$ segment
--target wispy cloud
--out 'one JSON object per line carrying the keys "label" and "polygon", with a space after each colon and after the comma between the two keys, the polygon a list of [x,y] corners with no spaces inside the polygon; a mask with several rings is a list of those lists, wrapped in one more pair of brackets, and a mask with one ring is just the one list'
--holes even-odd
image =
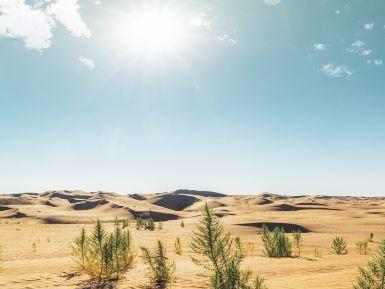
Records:
{"label": "wispy cloud", "polygon": [[366,48],[366,43],[361,40],[358,40],[352,44],[348,49],[347,47],[347,51],[351,53],[358,54],[363,56],[367,56],[371,54],[374,51],[371,49]]}
{"label": "wispy cloud", "polygon": [[368,64],[372,64],[378,66],[382,65],[383,64],[383,60],[381,59],[370,59],[365,62]]}
{"label": "wispy cloud", "polygon": [[81,56],[79,57],[78,58],[79,62],[84,65],[87,69],[91,70],[95,69],[96,65],[95,67],[94,59],[93,61],[92,59]]}
{"label": "wispy cloud", "polygon": [[217,38],[221,43],[228,44],[236,45],[237,43],[237,39],[236,41],[235,37],[232,37],[228,34],[224,34],[222,35],[218,35]]}
{"label": "wispy cloud", "polygon": [[364,29],[367,30],[372,31],[374,28],[375,23],[373,22],[369,22],[364,24]]}
{"label": "wispy cloud", "polygon": [[326,50],[326,45],[322,43],[315,43],[313,47],[314,47],[314,49],[319,51]]}
{"label": "wispy cloud", "polygon": [[201,27],[205,27],[203,28],[209,29],[211,24],[209,20],[207,18],[207,14],[203,13],[201,13],[191,18],[190,19],[190,24],[194,26]]}
{"label": "wispy cloud", "polygon": [[78,0],[44,0],[34,2],[23,0],[0,0],[0,37],[20,39],[23,41],[27,49],[35,49],[41,51],[50,47],[54,31],[58,23],[62,24],[73,36],[80,37],[90,37],[91,33],[82,19],[79,12],[79,8]]}
{"label": "wispy cloud", "polygon": [[327,75],[337,78],[345,77],[349,77],[354,73],[346,66],[337,66],[331,63],[329,63],[324,65],[323,64],[321,71]]}

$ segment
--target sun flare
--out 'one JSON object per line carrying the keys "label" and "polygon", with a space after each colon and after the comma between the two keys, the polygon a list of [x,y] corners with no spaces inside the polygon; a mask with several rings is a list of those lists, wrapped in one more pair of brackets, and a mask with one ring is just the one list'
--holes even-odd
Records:
{"label": "sun flare", "polygon": [[168,54],[174,54],[183,43],[183,23],[175,14],[169,11],[155,10],[150,10],[148,11],[143,11],[133,14],[130,18],[125,29],[127,33],[126,41],[130,48],[140,54],[143,54],[147,56],[152,56]]}

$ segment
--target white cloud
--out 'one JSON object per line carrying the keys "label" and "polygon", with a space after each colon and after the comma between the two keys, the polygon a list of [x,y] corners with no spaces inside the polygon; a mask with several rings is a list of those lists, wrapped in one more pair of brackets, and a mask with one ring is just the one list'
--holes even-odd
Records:
{"label": "white cloud", "polygon": [[361,48],[365,46],[367,44],[361,40],[357,40],[359,41],[354,42],[351,46],[355,48]]}
{"label": "white cloud", "polygon": [[201,13],[191,18],[190,19],[190,24],[194,26],[201,27],[205,27],[203,28],[209,29],[211,24],[209,20],[207,20],[207,14],[203,13]]}
{"label": "white cloud", "polygon": [[347,49],[348,52],[361,55],[363,56],[367,56],[369,55],[374,51],[371,49],[367,49],[366,47],[366,43],[360,40],[359,40],[355,42],[348,48]]}
{"label": "white cloud", "polygon": [[51,44],[52,32],[55,26],[54,21],[42,11],[38,9],[34,9],[29,5],[26,4],[24,0],[0,0],[0,37],[15,38],[19,38],[23,40],[27,49],[35,49],[40,50],[48,48]]}
{"label": "white cloud", "polygon": [[333,64],[329,63],[324,65],[323,66],[321,70],[324,73],[332,77],[338,78],[345,77],[350,77],[353,73],[348,67],[344,66],[336,66]]}
{"label": "white cloud", "polygon": [[326,50],[326,45],[322,43],[315,43],[314,45],[314,49],[316,50],[323,51],[321,50]]}
{"label": "white cloud", "polygon": [[371,54],[373,50],[369,49],[367,50],[363,50],[361,54],[364,56],[367,56]]}
{"label": "white cloud", "polygon": [[78,0],[34,0],[29,1],[23,0],[0,0],[0,37],[21,39],[24,43],[26,48],[40,50],[50,48],[53,35],[57,22],[62,23],[69,32],[74,36],[79,37],[90,37],[91,33],[82,19],[79,13],[79,9]]}
{"label": "white cloud", "polygon": [[383,60],[381,59],[370,59],[365,62],[368,64],[372,64],[378,66],[382,65],[383,64]]}
{"label": "white cloud", "polygon": [[217,36],[217,39],[222,43],[227,44],[231,44],[235,45],[237,44],[237,40],[233,37],[229,37],[231,36],[228,34],[225,34]]}
{"label": "white cloud", "polygon": [[92,59],[80,56],[81,57],[78,57],[79,62],[83,64],[87,69],[91,70],[95,69],[96,65],[95,67],[94,59],[93,61]]}
{"label": "white cloud", "polygon": [[370,23],[365,23],[364,25],[364,29],[367,30],[372,31],[374,28],[374,24],[375,26],[374,22],[368,22]]}
{"label": "white cloud", "polygon": [[73,36],[80,37],[84,37],[88,38],[91,37],[91,33],[88,29],[87,26],[82,19],[79,13],[79,8],[78,0],[56,0],[56,2],[49,6],[47,10],[47,14],[51,15],[67,29]]}

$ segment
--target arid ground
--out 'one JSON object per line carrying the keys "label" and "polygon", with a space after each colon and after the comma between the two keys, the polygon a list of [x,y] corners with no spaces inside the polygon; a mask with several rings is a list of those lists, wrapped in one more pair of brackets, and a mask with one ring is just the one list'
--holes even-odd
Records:
{"label": "arid ground", "polygon": [[[76,274],[70,254],[70,243],[83,227],[90,228],[97,217],[104,222],[107,229],[112,229],[115,216],[121,219],[133,219],[140,216],[153,218],[157,222],[162,221],[163,228],[152,231],[137,231],[133,222],[129,225],[137,246],[154,246],[157,239],[164,241],[167,246],[169,255],[176,263],[175,289],[196,288],[206,288],[204,271],[190,260],[189,242],[195,225],[199,219],[201,207],[207,202],[221,219],[227,229],[235,236],[240,236],[247,254],[244,266],[264,277],[269,289],[308,289],[317,288],[340,289],[351,288],[357,274],[359,265],[365,265],[374,253],[380,240],[385,237],[384,217],[385,213],[385,199],[379,198],[330,197],[324,196],[302,196],[288,197],[265,193],[255,196],[226,196],[210,192],[179,190],[174,192],[149,195],[122,195],[100,192],[90,193],[79,191],[52,191],[40,194],[0,195],[0,243],[1,247],[0,276],[0,289],[37,288],[89,288],[88,276]],[[262,224],[266,224],[270,227],[283,227],[288,233],[297,228],[303,232],[304,244],[302,257],[275,259],[264,257],[260,235]],[[125,279],[119,284],[118,288],[145,288],[148,284],[147,270],[139,256],[134,269],[128,272]],[[339,256],[331,254],[331,242],[335,235],[343,236],[348,241],[348,254]],[[356,242],[367,239],[371,231],[374,235],[373,242],[369,243],[369,255],[360,255],[356,248]],[[182,257],[173,253],[173,243],[178,236],[182,239],[184,251]],[[182,219],[186,227],[181,227]],[[319,250],[320,255],[314,253]]]}

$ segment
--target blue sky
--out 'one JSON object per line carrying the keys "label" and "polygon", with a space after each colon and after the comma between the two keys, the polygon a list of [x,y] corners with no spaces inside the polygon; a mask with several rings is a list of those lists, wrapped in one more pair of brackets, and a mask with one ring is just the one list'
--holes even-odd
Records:
{"label": "blue sky", "polygon": [[283,193],[381,195],[385,190],[385,31],[385,2],[381,0],[304,0],[182,1],[4,0],[0,0],[0,192],[44,191],[50,189],[103,190],[121,192],[158,192],[184,188],[207,189],[228,193],[251,194],[265,191]]}

